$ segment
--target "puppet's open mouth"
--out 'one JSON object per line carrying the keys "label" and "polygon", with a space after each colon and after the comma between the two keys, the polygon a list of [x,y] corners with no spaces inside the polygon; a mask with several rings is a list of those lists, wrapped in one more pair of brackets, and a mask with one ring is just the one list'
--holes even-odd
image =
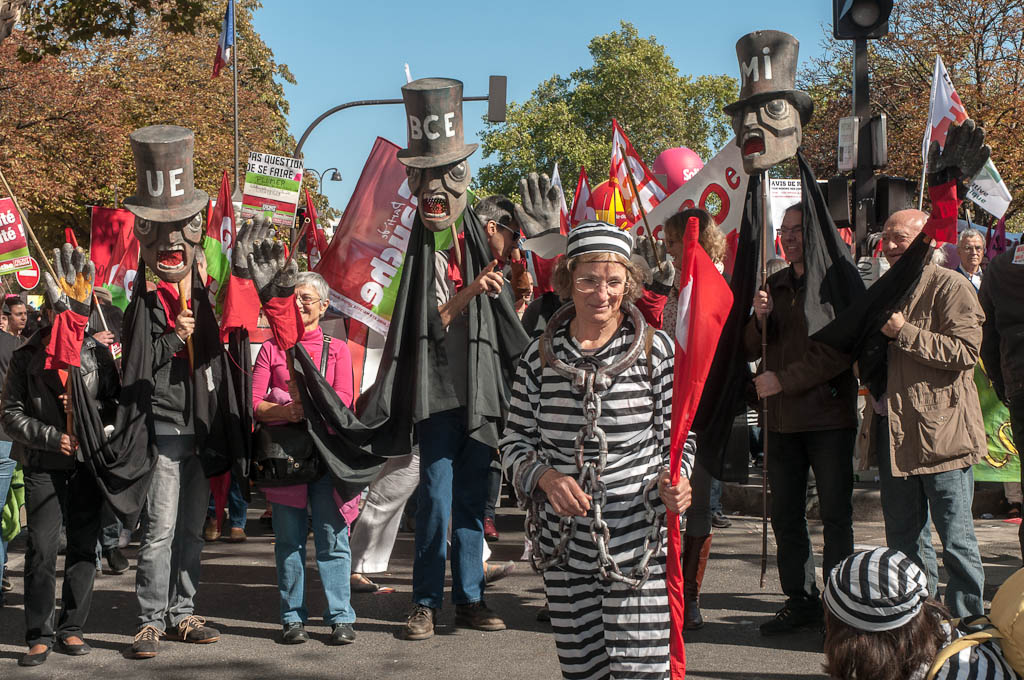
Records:
{"label": "puppet's open mouth", "polygon": [[184,267],[184,250],[180,245],[179,247],[169,250],[161,250],[158,254],[158,265],[161,270],[166,271],[174,271]]}
{"label": "puppet's open mouth", "polygon": [[442,220],[448,218],[450,213],[448,198],[442,194],[436,194],[422,198],[422,213],[425,218],[431,220]]}
{"label": "puppet's open mouth", "polygon": [[757,134],[748,134],[743,141],[742,150],[743,157],[749,157],[763,155],[765,152],[765,145],[763,137]]}

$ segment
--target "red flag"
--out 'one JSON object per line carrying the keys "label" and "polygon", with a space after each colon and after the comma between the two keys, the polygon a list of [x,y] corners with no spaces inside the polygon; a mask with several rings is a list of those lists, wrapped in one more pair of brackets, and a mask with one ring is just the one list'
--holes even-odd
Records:
{"label": "red flag", "polygon": [[596,210],[592,200],[592,193],[585,167],[581,166],[575,193],[569,222],[570,227],[574,227],[583,222],[596,220]]}
{"label": "red flag", "polygon": [[944,184],[929,188],[928,190],[932,205],[932,210],[923,230],[926,234],[938,242],[957,243],[957,218],[961,201],[957,197],[956,181],[951,181]]}
{"label": "red flag", "polygon": [[75,248],[78,248],[79,246],[76,236],[72,228],[66,226],[65,230],[65,234],[66,242],[70,244]]}
{"label": "red flag", "polygon": [[[678,483],[683,446],[690,430],[719,339],[733,300],[730,288],[698,241],[699,226],[695,217],[688,221],[684,242],[681,286],[675,332],[676,341],[671,422],[670,471],[672,484]],[[672,680],[682,680],[685,676],[685,650],[682,636],[684,611],[679,516],[668,512],[667,522],[668,528],[667,586],[671,617],[670,644],[670,668]]]}
{"label": "red flag", "polygon": [[[111,282],[111,269],[122,262],[114,255],[134,252],[136,264],[138,257],[138,246],[134,234],[134,215],[127,210],[100,207],[96,206],[91,209],[90,258],[96,266],[96,278],[95,285],[105,285]],[[133,264],[132,269],[137,265]]]}
{"label": "red flag", "polygon": [[987,254],[990,261],[1007,249],[1008,245],[1006,237],[1005,222],[1005,215],[997,222],[994,233],[991,238],[987,238]]}
{"label": "red flag", "polygon": [[222,341],[234,328],[245,328],[251,335],[257,333],[260,301],[252,280],[235,277],[231,272],[230,260],[236,237],[235,216],[228,173],[225,169],[216,203],[210,215],[207,226],[206,252],[208,271],[213,278],[219,282],[218,286],[227,285],[222,298],[222,314],[220,326]]}
{"label": "red flag", "polygon": [[306,236],[307,252],[309,259],[309,267],[314,268],[327,249],[326,237],[323,231],[318,225],[318,217],[315,205],[312,200],[308,188],[305,190],[306,206],[306,215],[309,220],[309,226]]}
{"label": "red flag", "polygon": [[45,349],[45,355],[44,368],[61,370],[74,366],[80,366],[80,353],[89,316],[83,316],[68,309],[56,315],[53,322],[48,343]]}
{"label": "red flag", "polygon": [[[613,133],[609,183],[618,187],[630,224],[636,224],[642,217],[642,211],[648,213],[666,197],[667,193],[644,163],[615,119],[613,119]],[[643,225],[637,223],[637,235],[645,235]],[[635,195],[633,190],[634,184],[636,188]]]}

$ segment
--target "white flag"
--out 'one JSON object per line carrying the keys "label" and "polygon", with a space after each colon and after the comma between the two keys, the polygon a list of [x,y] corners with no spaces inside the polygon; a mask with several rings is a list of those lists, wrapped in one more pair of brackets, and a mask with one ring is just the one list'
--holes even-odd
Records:
{"label": "white flag", "polygon": [[[950,124],[960,124],[969,117],[955,89],[940,57],[936,56],[930,100],[929,119],[922,144],[922,156],[926,164],[930,144],[934,140],[943,146]],[[1002,218],[1009,206],[1012,197],[991,158],[970,183],[968,189],[968,198],[980,207],[998,218]]]}

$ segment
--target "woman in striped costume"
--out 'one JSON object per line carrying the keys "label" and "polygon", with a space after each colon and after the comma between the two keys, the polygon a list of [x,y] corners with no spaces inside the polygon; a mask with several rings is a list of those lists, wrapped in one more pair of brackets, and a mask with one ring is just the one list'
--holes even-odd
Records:
{"label": "woman in striped costume", "polygon": [[552,279],[559,295],[573,300],[554,315],[544,334],[527,347],[517,368],[508,421],[501,445],[504,467],[511,476],[522,504],[528,508],[535,567],[542,570],[563,677],[575,679],[666,678],[669,661],[669,613],[665,579],[665,508],[682,513],[689,504],[689,475],[693,465],[693,439],[687,441],[680,484],[670,488],[668,478],[673,345],[664,333],[650,329],[632,303],[643,287],[636,267],[628,261],[633,241],[629,234],[605,223],[588,223],[570,232],[566,256],[559,264]]}

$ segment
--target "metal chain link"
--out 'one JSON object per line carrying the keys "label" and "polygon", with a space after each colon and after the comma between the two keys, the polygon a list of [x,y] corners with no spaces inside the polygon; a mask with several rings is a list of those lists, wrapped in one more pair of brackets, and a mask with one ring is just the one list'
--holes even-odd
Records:
{"label": "metal chain link", "polygon": [[[607,493],[607,487],[601,478],[607,462],[608,450],[606,432],[597,424],[601,414],[601,398],[597,391],[610,387],[614,374],[592,357],[581,357],[572,368],[561,362],[546,360],[559,374],[571,380],[573,392],[582,393],[582,403],[585,422],[575,437],[575,462],[578,474],[577,483],[584,492],[591,496],[591,522],[589,534],[597,549],[597,562],[601,580],[622,582],[634,589],[642,588],[650,574],[649,563],[660,545],[664,516],[656,511],[651,503],[651,493],[657,486],[658,474],[646,483],[643,494],[645,517],[650,526],[644,541],[644,547],[639,560],[628,575],[624,574],[607,550],[611,539],[609,527],[603,516]],[[568,561],[568,549],[576,530],[576,516],[562,517],[559,522],[558,539],[551,555],[544,555],[540,542],[542,523],[540,517],[540,504],[531,498],[526,503],[525,535],[531,546],[530,562],[534,570],[539,572],[555,566],[565,566]],[[587,441],[597,441],[597,461],[583,459]],[[527,467],[536,462],[551,466],[550,456],[532,452],[526,463]],[[616,374],[632,365],[640,353],[632,346],[627,354],[633,356],[627,365],[617,361]],[[549,352],[550,343],[541,343],[541,353]],[[565,308],[552,319],[553,326]],[[637,341],[642,337],[637,332]]]}

